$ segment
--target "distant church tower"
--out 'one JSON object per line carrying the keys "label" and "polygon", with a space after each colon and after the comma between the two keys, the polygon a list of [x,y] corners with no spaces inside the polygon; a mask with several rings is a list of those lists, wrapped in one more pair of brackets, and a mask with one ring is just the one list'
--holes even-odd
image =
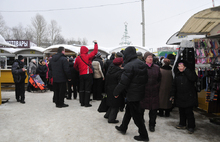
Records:
{"label": "distant church tower", "polygon": [[127,22],[123,23],[125,24],[125,31],[123,37],[121,38],[122,42],[118,44],[123,45],[131,45],[131,42],[127,40],[131,37],[129,36],[128,35],[127,27],[128,23]]}

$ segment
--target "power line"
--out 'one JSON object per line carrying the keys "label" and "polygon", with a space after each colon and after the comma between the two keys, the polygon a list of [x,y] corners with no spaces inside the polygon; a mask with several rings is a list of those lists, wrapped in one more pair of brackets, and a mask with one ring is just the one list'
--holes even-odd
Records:
{"label": "power line", "polygon": [[203,5],[192,9],[178,14],[176,15],[174,15],[170,17],[157,21],[154,22],[149,24],[146,24],[147,26],[150,25],[163,21],[167,20],[172,18],[186,13],[192,11],[196,9],[204,6],[208,4],[211,4],[209,3],[211,2],[207,3]]}
{"label": "power line", "polygon": [[45,12],[60,11],[73,10],[86,9],[93,8],[104,7],[111,6],[122,5],[134,3],[140,2],[140,0],[136,0],[138,1],[127,2],[121,3],[112,4],[108,4],[93,6],[83,7],[69,8],[55,9],[41,10],[31,10],[17,11],[0,11],[1,12]]}

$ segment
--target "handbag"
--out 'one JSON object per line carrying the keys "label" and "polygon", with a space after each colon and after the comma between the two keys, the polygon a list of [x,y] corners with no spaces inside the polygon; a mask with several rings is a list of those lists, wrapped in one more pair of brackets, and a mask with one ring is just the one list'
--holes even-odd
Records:
{"label": "handbag", "polygon": [[102,99],[97,111],[101,113],[102,112],[107,112],[107,111],[109,107],[107,105],[107,96],[104,96]]}
{"label": "handbag", "polygon": [[92,69],[92,70],[94,74],[94,69],[91,63],[90,65],[85,62],[81,57],[82,56],[79,56],[84,63]]}

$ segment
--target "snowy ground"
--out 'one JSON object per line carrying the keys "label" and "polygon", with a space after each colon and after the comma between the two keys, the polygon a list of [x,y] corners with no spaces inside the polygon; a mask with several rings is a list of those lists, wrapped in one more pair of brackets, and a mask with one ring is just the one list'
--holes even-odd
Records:
{"label": "snowy ground", "polygon": [[[119,124],[108,124],[106,119],[103,118],[104,113],[99,113],[96,111],[101,101],[92,101],[91,103],[93,106],[89,108],[81,107],[79,104],[78,100],[65,100],[65,103],[69,104],[69,107],[65,108],[56,108],[54,103],[52,103],[52,98],[53,92],[48,91],[44,93],[38,92],[32,93],[26,92],[26,104],[23,104],[16,102],[14,92],[2,92],[2,98],[10,98],[9,102],[4,104],[0,105],[0,142],[131,142],[136,141],[132,138],[138,134],[138,130],[133,121],[130,122],[126,135],[117,132],[115,126],[120,124],[122,120],[124,112],[119,112],[118,116]],[[156,131],[152,133],[153,132],[148,131],[149,137],[151,142],[198,142],[220,142],[220,126],[210,123],[208,118],[196,112],[195,111],[196,123],[196,129],[194,134],[188,134],[186,130],[178,130],[174,127],[178,122],[178,110],[174,109],[169,118],[163,117],[157,117]],[[145,111],[146,126],[148,130],[148,111]]]}

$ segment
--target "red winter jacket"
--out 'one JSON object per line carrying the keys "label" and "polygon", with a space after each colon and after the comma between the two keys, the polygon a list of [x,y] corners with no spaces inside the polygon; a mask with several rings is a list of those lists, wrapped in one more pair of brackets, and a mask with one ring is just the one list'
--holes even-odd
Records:
{"label": "red winter jacket", "polygon": [[[93,72],[91,67],[93,66],[91,65],[93,57],[97,54],[98,50],[98,44],[96,44],[94,45],[94,49],[89,55],[88,52],[88,48],[86,46],[82,46],[80,50],[80,53],[81,58],[80,57],[78,56],[75,61],[74,66],[74,68],[78,71],[79,71],[80,76],[81,75],[94,73]],[[84,63],[85,61],[88,64],[88,65],[87,65]],[[82,62],[83,59],[84,61],[83,63],[83,61]],[[90,65],[90,67],[88,66],[89,65]],[[82,59],[81,61],[81,59],[82,57]]]}

